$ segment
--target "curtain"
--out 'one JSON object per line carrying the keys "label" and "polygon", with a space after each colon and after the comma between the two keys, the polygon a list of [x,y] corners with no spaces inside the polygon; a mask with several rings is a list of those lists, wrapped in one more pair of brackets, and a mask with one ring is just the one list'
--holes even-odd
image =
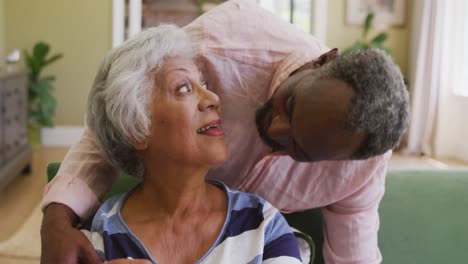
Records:
{"label": "curtain", "polygon": [[464,0],[451,0],[449,1],[439,1],[443,3],[444,20],[442,24],[441,45],[442,61],[441,59],[440,85],[438,114],[435,141],[435,156],[468,160],[468,141],[465,139],[468,134],[468,45],[468,1]]}
{"label": "curtain", "polygon": [[463,131],[465,127],[456,125],[468,121],[468,111],[466,117],[462,114],[461,104],[457,106],[458,100],[464,100],[455,95],[455,93],[462,94],[463,91],[468,91],[468,54],[466,50],[468,46],[468,0],[452,0],[448,1],[436,0],[414,0],[411,45],[410,72],[411,117],[406,153],[416,154],[454,156],[454,150],[461,139],[457,137],[459,131]]}

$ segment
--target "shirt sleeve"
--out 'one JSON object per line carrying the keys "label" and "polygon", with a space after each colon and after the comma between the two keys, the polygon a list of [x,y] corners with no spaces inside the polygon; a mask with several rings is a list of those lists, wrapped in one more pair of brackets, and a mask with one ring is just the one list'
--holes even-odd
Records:
{"label": "shirt sleeve", "polygon": [[[299,248],[296,238],[288,224],[282,215],[273,207],[269,204],[265,204],[265,208],[270,208],[266,210],[274,211],[274,215],[267,226],[265,233],[265,243],[262,263],[275,264],[284,263],[288,263],[292,264],[297,263],[302,263],[301,260]],[[265,217],[269,219],[267,212]]]}
{"label": "shirt sleeve", "polygon": [[295,162],[288,157],[268,156],[259,161],[251,172],[251,177],[241,186],[243,191],[253,192],[263,197],[284,212],[290,212],[301,211],[313,208],[321,208],[324,216],[324,256],[327,263],[351,263],[355,264],[366,263],[380,263],[381,257],[377,242],[377,234],[379,223],[378,206],[384,193],[386,168],[388,160],[391,156],[392,150],[384,154],[367,160],[337,161],[325,161],[310,163]]}
{"label": "shirt sleeve", "polygon": [[348,197],[340,201],[322,208],[322,212],[324,217],[324,242],[323,251],[325,263],[330,264],[372,264],[381,263],[382,259],[378,246],[378,237],[379,219],[378,208],[385,191],[385,178],[387,163],[390,153],[384,155],[385,161],[378,164],[374,174],[367,183],[356,192],[352,194]]}
{"label": "shirt sleeve", "polygon": [[42,202],[42,210],[51,203],[60,203],[69,207],[79,216],[81,220],[86,219],[96,210],[102,197],[110,190],[117,176],[117,170],[104,160],[95,141],[95,139],[90,129],[86,128],[79,142],[72,146],[66,155],[57,174],[51,182],[45,187]]}

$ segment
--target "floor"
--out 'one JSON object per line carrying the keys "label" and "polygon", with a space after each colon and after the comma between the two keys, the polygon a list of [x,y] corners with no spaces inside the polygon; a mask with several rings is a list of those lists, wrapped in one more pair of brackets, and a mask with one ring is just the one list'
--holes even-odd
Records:
{"label": "floor", "polygon": [[[0,241],[4,240],[12,235],[29,215],[35,206],[40,202],[43,188],[46,182],[45,177],[46,165],[50,162],[63,160],[68,148],[36,148],[33,153],[33,170],[32,174],[18,177],[4,190],[0,194],[0,215],[5,216],[0,218],[0,224],[1,228],[0,237]],[[395,153],[389,163],[389,169],[393,170],[404,169],[468,169],[468,162],[459,161],[450,159],[442,160],[437,160],[427,157],[407,156]],[[34,259],[9,258],[0,256],[0,263],[5,264],[30,264],[39,263],[39,260]]]}
{"label": "floor", "polygon": [[[49,162],[63,160],[68,148],[38,148],[33,150],[32,173],[28,175],[21,175],[11,182],[8,187],[0,192],[0,215],[5,217],[0,217],[0,224],[1,228],[0,237],[0,241],[6,240],[16,231],[29,216],[31,212],[41,199],[43,189],[46,183],[46,179],[45,175],[46,167]],[[30,264],[39,263],[39,260],[31,259],[9,258],[0,256],[0,263],[5,264]]]}
{"label": "floor", "polygon": [[428,169],[432,170],[435,169],[468,169],[468,162],[454,159],[435,159],[430,157],[424,156],[413,156],[405,155],[394,153],[391,158],[388,165],[388,169],[391,170],[419,169],[423,170]]}

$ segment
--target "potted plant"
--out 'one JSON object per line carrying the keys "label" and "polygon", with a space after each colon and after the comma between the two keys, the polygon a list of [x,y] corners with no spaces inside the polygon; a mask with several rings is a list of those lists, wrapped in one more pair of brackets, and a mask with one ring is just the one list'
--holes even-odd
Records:
{"label": "potted plant", "polygon": [[56,54],[48,57],[50,47],[47,43],[39,42],[34,45],[32,52],[25,51],[25,63],[29,71],[28,96],[28,120],[30,144],[35,145],[40,144],[40,130],[42,126],[51,127],[54,125],[52,119],[55,113],[57,102],[55,98],[52,94],[54,88],[52,83],[55,79],[55,76],[42,76],[41,74],[44,68],[61,58],[62,58],[63,54]]}
{"label": "potted plant", "polygon": [[350,47],[344,50],[343,53],[344,54],[359,50],[364,50],[374,48],[380,49],[384,51],[391,56],[391,50],[384,46],[384,42],[388,39],[388,33],[384,32],[381,32],[374,37],[369,40],[367,35],[372,27],[372,23],[374,18],[374,13],[369,13],[365,18],[363,31],[360,39]]}

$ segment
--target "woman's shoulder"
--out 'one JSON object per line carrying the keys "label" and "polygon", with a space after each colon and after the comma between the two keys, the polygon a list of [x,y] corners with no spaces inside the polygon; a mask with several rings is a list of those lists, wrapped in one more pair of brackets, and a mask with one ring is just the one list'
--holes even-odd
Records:
{"label": "woman's shoulder", "polygon": [[126,196],[126,192],[122,194],[119,194],[112,197],[103,202],[96,212],[91,218],[84,222],[81,228],[87,230],[97,232],[103,232],[108,224],[114,222],[118,222],[118,217],[119,219],[118,213],[121,207],[121,205],[124,201]]}
{"label": "woman's shoulder", "polygon": [[[229,209],[227,223],[225,227],[222,242],[217,246],[225,252],[233,252],[229,255],[234,255],[240,258],[260,260],[265,259],[271,259],[278,262],[285,263],[300,263],[299,259],[296,239],[286,221],[279,211],[264,199],[258,195],[232,190],[220,182],[214,184],[223,187],[228,196]],[[238,252],[252,255],[247,256]],[[253,260],[252,263],[258,263]],[[222,261],[217,262],[222,263]]]}
{"label": "woman's shoulder", "polygon": [[110,217],[116,215],[127,195],[127,193],[123,193],[111,197],[104,201],[102,205],[99,208],[96,214],[97,215],[99,214],[97,213],[105,214],[106,217]]}
{"label": "woman's shoulder", "polygon": [[[210,180],[209,182],[223,189],[227,195],[228,199],[229,208],[231,217],[240,217],[246,219],[252,219],[254,216],[258,218],[258,221],[262,221],[268,220],[273,218],[280,213],[276,208],[263,198],[258,195],[235,190],[229,188],[223,183],[219,181],[214,180]],[[251,217],[246,217],[248,215]]]}

